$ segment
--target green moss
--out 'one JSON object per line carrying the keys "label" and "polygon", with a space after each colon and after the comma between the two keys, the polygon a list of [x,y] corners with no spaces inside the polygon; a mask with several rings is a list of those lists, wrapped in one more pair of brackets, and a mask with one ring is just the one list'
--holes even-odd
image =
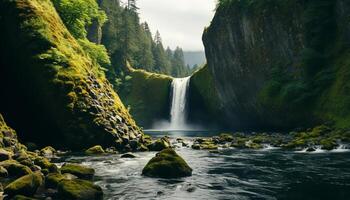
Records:
{"label": "green moss", "polygon": [[190,84],[189,110],[189,118],[193,119],[197,119],[208,124],[212,124],[214,120],[214,122],[221,125],[224,121],[223,109],[221,105],[217,90],[215,86],[215,82],[207,65],[205,65],[194,73],[191,77]]}
{"label": "green moss", "polygon": [[4,167],[8,172],[9,176],[14,177],[20,177],[25,175],[33,173],[32,172],[32,170],[28,167],[24,165],[23,165],[18,162],[14,160],[8,160],[6,161],[0,162],[0,166]]}
{"label": "green moss", "polygon": [[60,181],[64,180],[65,178],[62,174],[56,173],[52,173],[48,174],[45,178],[45,187],[48,188],[55,188],[53,189],[57,188],[58,185]]}
{"label": "green moss", "polygon": [[225,142],[231,142],[235,139],[234,138],[232,134],[225,133],[221,133],[223,134],[220,134],[219,139],[220,137],[220,141]]}
{"label": "green moss", "polygon": [[160,152],[155,156],[157,157],[152,158],[144,168],[142,172],[143,175],[152,177],[171,178],[183,177],[192,175],[192,170],[188,165],[173,149],[169,148]]}
{"label": "green moss", "polygon": [[152,73],[147,72],[143,70],[137,70],[131,69],[129,74],[130,78],[129,82],[124,84],[123,88],[121,88],[120,93],[122,99],[126,106],[130,106],[130,111],[132,115],[139,124],[145,127],[151,127],[154,122],[154,120],[167,119],[169,118],[170,107],[169,103],[172,78],[168,76]]}
{"label": "green moss", "polygon": [[40,150],[40,154],[44,156],[49,156],[47,157],[53,156],[56,151],[53,147],[49,146],[46,147]]}
{"label": "green moss", "polygon": [[92,147],[85,151],[85,153],[90,155],[103,154],[105,153],[104,149],[101,147],[103,146],[97,145],[93,147]]}
{"label": "green moss", "polygon": [[92,200],[90,199],[98,200],[102,200],[103,198],[103,194],[102,190],[99,186],[95,185],[91,182],[83,180],[75,179],[77,180],[62,180],[58,185],[58,196],[62,199],[86,200]]}
{"label": "green moss", "polygon": [[21,195],[32,196],[36,191],[43,183],[43,178],[40,172],[35,172],[37,173],[31,173],[20,178],[11,183],[5,188],[4,192],[11,197],[12,196],[17,195]]}
{"label": "green moss", "polygon": [[38,156],[36,159],[35,157],[34,164],[39,166],[43,169],[47,169],[50,172],[58,172],[58,167],[54,164],[52,163],[46,158]]}
{"label": "green moss", "polygon": [[95,170],[92,168],[91,168],[84,166],[76,164],[72,164],[66,163],[61,167],[61,173],[69,173],[74,175],[78,177],[78,178],[85,179],[92,179],[95,173]]}
{"label": "green moss", "polygon": [[38,200],[38,199],[25,196],[21,195],[17,195],[12,199],[15,200]]}
{"label": "green moss", "polygon": [[[1,59],[6,67],[0,69],[0,83],[9,83],[5,86],[0,85],[0,89],[15,99],[20,99],[24,102],[16,112],[7,108],[5,111],[16,116],[16,125],[23,130],[30,130],[30,134],[24,134],[23,137],[39,144],[51,144],[55,146],[62,146],[77,149],[87,148],[97,143],[112,146],[115,139],[132,134],[140,137],[142,133],[135,123],[108,81],[99,65],[94,61],[67,29],[57,13],[50,0],[16,0],[14,1],[4,1],[0,10],[0,26],[9,31],[0,33],[0,38],[8,38],[1,41]],[[1,99],[0,105],[11,107],[18,106],[18,102]],[[124,123],[119,123],[114,116],[120,117]],[[120,128],[127,126],[125,131]]]}
{"label": "green moss", "polygon": [[163,137],[159,139],[158,139],[152,143],[147,146],[149,150],[154,151],[162,151],[164,149],[170,148],[170,142],[168,138],[167,137]]}
{"label": "green moss", "polygon": [[322,139],[320,142],[321,146],[322,144],[322,149],[326,150],[330,150],[334,149],[338,146],[336,142],[337,141],[332,140],[334,139],[329,138],[327,139]]}

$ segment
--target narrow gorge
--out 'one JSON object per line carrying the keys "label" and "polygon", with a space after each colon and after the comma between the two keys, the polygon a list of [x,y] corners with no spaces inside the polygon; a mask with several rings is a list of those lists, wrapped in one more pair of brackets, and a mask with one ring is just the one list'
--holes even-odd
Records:
{"label": "narrow gorge", "polygon": [[124,0],[0,0],[0,138],[0,200],[57,200],[170,199],[227,199],[250,200],[270,199],[293,200],[297,199],[346,200],[350,194],[350,49],[350,0],[152,0],[146,1]]}

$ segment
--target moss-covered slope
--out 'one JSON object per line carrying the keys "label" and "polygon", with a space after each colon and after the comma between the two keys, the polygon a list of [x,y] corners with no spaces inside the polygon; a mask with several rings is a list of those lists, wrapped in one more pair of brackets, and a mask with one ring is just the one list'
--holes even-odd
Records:
{"label": "moss-covered slope", "polygon": [[203,37],[208,63],[208,68],[218,93],[219,100],[225,109],[225,118],[234,128],[255,129],[288,129],[298,127],[309,127],[319,123],[332,122],[338,127],[350,127],[350,113],[347,89],[347,79],[349,72],[349,49],[350,27],[349,20],[350,6],[348,1],[342,0],[311,0],[307,1],[297,0],[222,0],[219,4],[214,18],[210,26],[205,31]]}
{"label": "moss-covered slope", "polygon": [[0,0],[0,25],[3,29],[0,33],[0,64],[0,89],[1,93],[0,110],[8,119],[9,123],[20,132],[29,133],[32,135],[20,135],[23,139],[33,141],[42,144],[52,144],[59,146],[74,148],[90,147],[95,144],[114,145],[116,139],[120,143],[122,137],[125,142],[138,137],[142,134],[107,80],[97,64],[93,63],[89,57],[82,49],[66,28],[49,0]]}
{"label": "moss-covered slope", "polygon": [[158,120],[165,120],[169,119],[170,113],[170,106],[171,86],[172,78],[169,76],[152,73],[141,70],[129,69],[129,74],[128,72],[129,79],[127,83],[124,83],[124,85],[120,92],[121,98],[125,104],[125,105],[129,106],[132,115],[139,125],[145,128],[151,128],[152,124]]}

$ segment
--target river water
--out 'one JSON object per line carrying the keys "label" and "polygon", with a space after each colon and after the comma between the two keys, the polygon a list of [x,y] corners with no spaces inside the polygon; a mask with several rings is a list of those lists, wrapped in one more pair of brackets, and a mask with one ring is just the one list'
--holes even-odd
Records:
{"label": "river water", "polygon": [[[346,150],[312,153],[286,151],[278,149],[268,148],[261,150],[220,149],[218,153],[213,153],[203,150],[195,150],[177,145],[176,151],[184,158],[193,169],[192,177],[168,180],[164,179],[143,177],[141,171],[148,161],[154,156],[157,152],[146,152],[134,153],[138,157],[132,159],[122,158],[118,155],[98,156],[94,157],[76,156],[67,156],[64,161],[77,162],[90,166],[96,170],[95,183],[103,188],[106,199],[160,199],[179,200],[186,199],[211,200],[218,199],[223,200],[274,199],[337,200],[343,200],[350,199],[350,152]],[[195,135],[199,134],[191,131],[191,134],[181,133],[175,133],[190,143]],[[155,136],[161,136],[165,133],[159,132]],[[177,136],[171,136],[174,140]]]}

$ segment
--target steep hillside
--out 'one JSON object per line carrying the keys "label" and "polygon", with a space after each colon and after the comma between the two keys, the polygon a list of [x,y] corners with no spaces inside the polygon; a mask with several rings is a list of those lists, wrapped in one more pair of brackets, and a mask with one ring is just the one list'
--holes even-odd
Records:
{"label": "steep hillside", "polygon": [[0,33],[0,61],[1,65],[0,72],[0,90],[2,94],[0,101],[0,111],[8,120],[9,124],[21,133],[31,133],[31,135],[20,135],[21,138],[35,142],[41,145],[47,144],[75,149],[91,146],[95,144],[101,144],[105,146],[114,146],[118,144],[120,148],[125,145],[131,140],[137,139],[142,133],[129,114],[105,77],[98,64],[92,61],[66,28],[59,17],[50,0],[1,0],[0,15],[0,25],[3,29]]}
{"label": "steep hillside", "polygon": [[219,99],[225,109],[225,117],[232,127],[249,128],[285,129],[312,126],[316,124],[328,122],[333,123],[338,127],[350,127],[350,108],[347,79],[349,72],[349,36],[349,14],[350,9],[349,2],[344,0],[312,0],[308,1],[296,0],[281,1],[277,0],[222,0],[219,4],[214,18],[210,26],[204,32],[203,39],[205,46],[209,70],[213,78]]}

